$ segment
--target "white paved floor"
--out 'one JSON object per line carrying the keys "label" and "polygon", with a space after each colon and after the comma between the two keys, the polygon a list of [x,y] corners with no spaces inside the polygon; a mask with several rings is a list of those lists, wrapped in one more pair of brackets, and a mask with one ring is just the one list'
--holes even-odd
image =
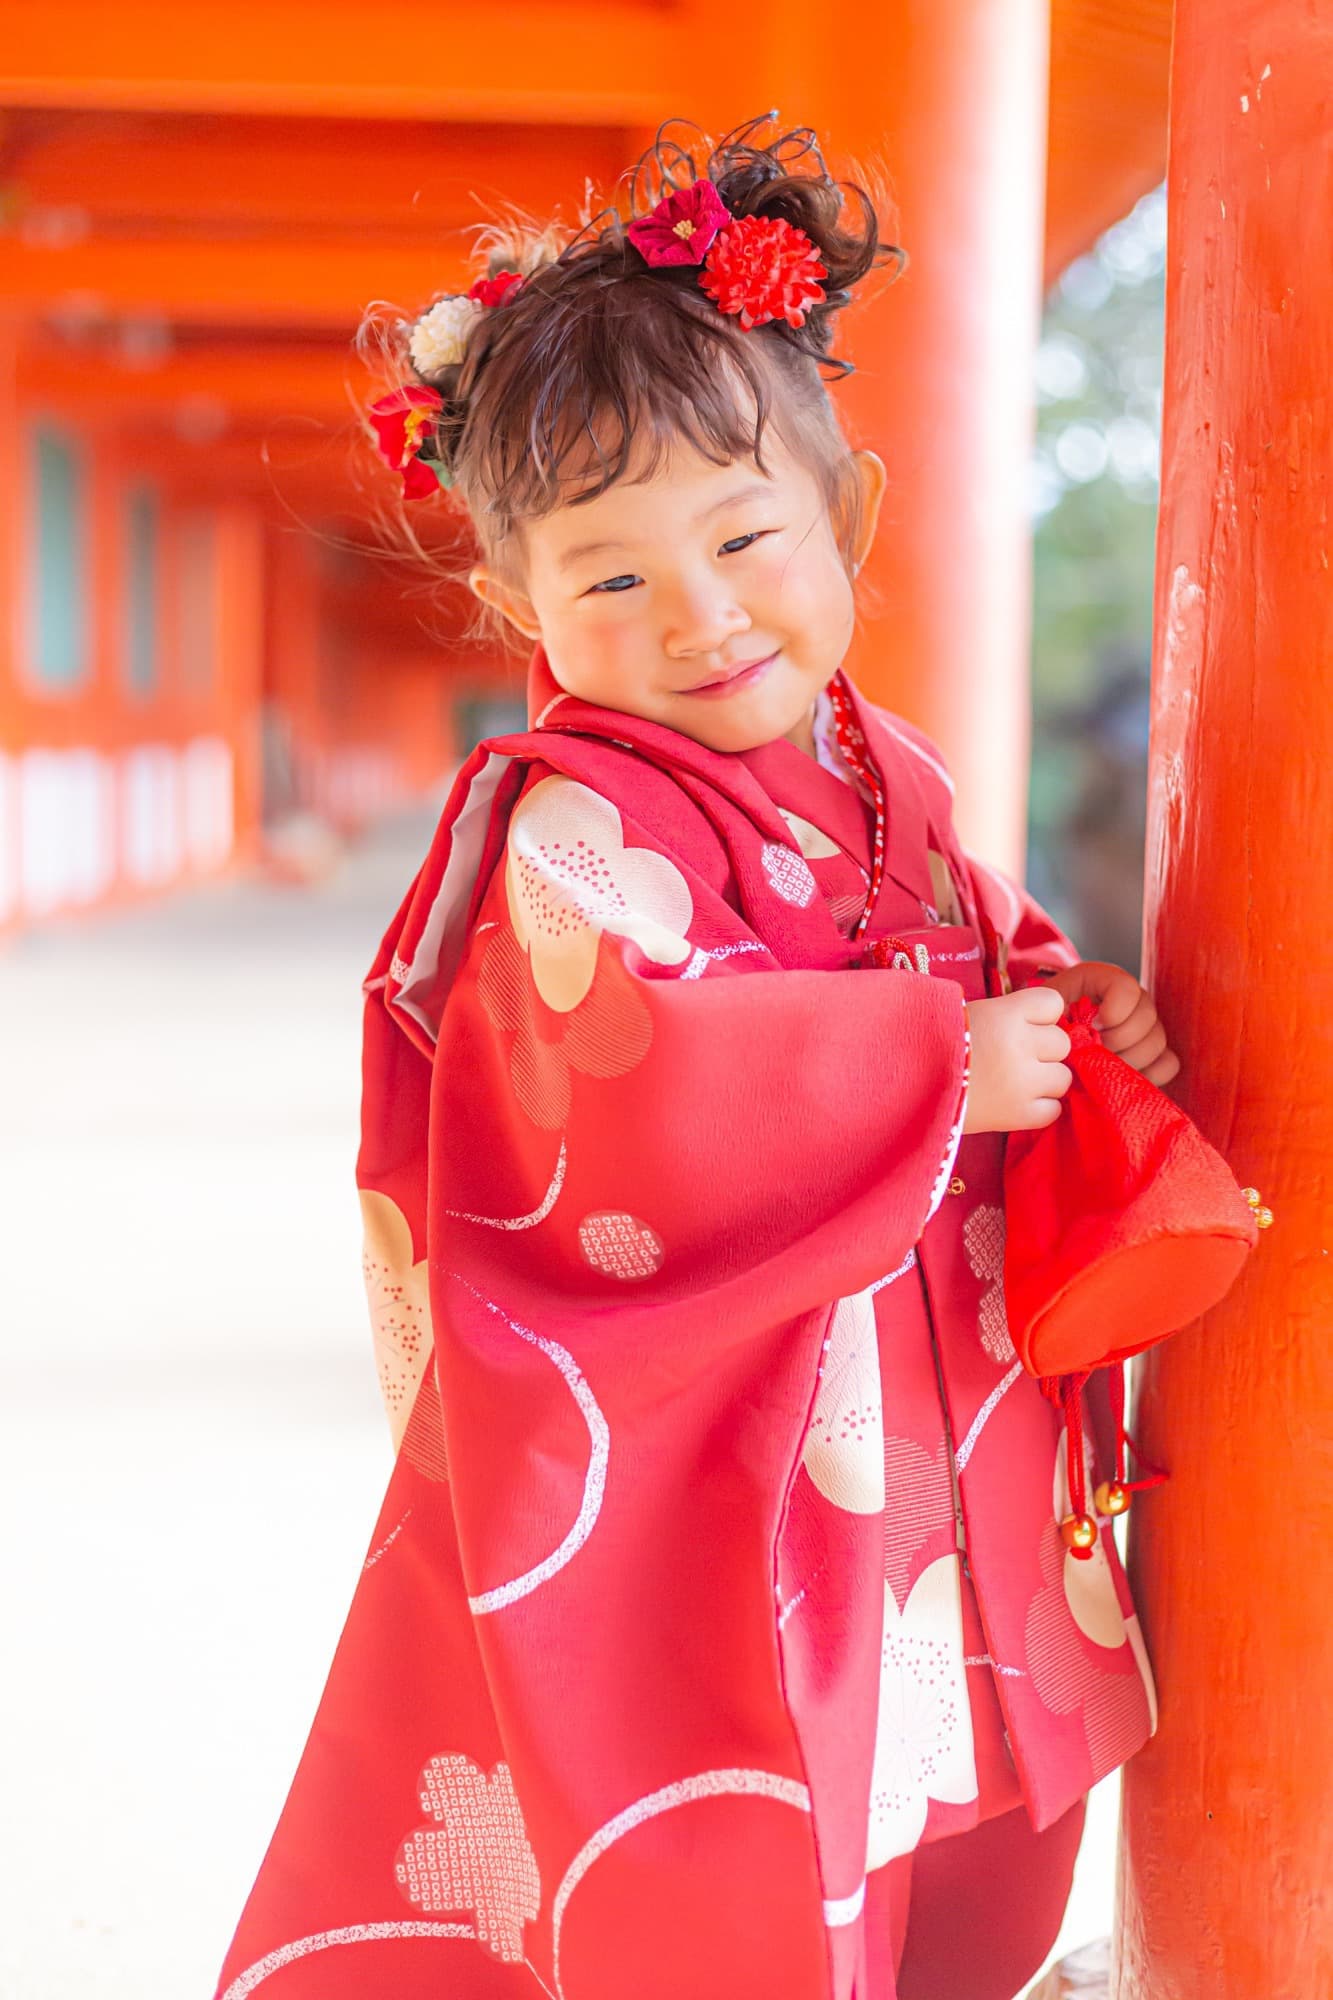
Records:
{"label": "white paved floor", "polygon": [[[384,830],[314,893],[233,882],[148,911],[51,929],[0,950],[0,1187],[8,1247],[0,1273],[5,1372],[2,1512],[6,1582],[0,1862],[8,1913],[0,1929],[0,2000],[205,2000],[287,1789],[364,1555],[390,1463],[361,1295],[355,1165],[361,977],[429,838],[429,817]],[[1098,1788],[1060,1952],[1107,1931],[1110,1919],[1117,1786]]]}

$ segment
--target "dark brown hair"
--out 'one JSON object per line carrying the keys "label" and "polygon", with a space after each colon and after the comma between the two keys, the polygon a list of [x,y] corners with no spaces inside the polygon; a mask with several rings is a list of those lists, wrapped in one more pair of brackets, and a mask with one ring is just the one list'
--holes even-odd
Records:
{"label": "dark brown hair", "polygon": [[[892,261],[896,277],[908,261],[899,246],[880,242],[876,205],[863,185],[830,177],[811,128],[799,127],[761,143],[759,131],[777,117],[773,112],[735,128],[713,146],[699,133],[689,146],[667,137],[667,125],[626,178],[633,216],[699,176],[712,180],[731,215],[780,218],[806,232],[826,269],[824,295],[796,329],[780,318],[747,332],[700,291],[698,265],[649,267],[626,234],[626,219],[612,207],[586,217],[576,234],[517,215],[480,231],[488,275],[517,269],[525,280],[509,301],[478,316],[460,363],[432,371],[428,380],[444,399],[435,435],[422,455],[442,458],[488,562],[522,572],[522,522],[602,493],[635,466],[635,477],[650,477],[678,439],[719,465],[752,455],[763,470],[762,439],[769,421],[821,481],[845,560],[856,535],[859,485],[824,383],[851,372],[851,363],[831,353],[834,321],[866,274]],[[397,382],[422,381],[407,356],[408,325],[400,319],[387,331],[371,312],[357,336],[363,356],[376,343]]]}

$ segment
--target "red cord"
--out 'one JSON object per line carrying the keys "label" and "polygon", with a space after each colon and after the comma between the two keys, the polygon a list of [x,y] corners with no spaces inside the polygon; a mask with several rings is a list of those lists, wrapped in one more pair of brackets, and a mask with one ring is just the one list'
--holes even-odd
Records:
{"label": "red cord", "polygon": [[1063,1394],[1067,1441],[1067,1471],[1072,1507],[1075,1514],[1082,1516],[1087,1512],[1083,1439],[1082,1389],[1088,1378],[1088,1372],[1065,1376]]}
{"label": "red cord", "polygon": [[[1111,1365],[1110,1391],[1115,1428],[1115,1478],[1130,1491],[1138,1491],[1165,1483],[1170,1475],[1146,1459],[1126,1429],[1124,1422],[1125,1394],[1123,1361]],[[1146,1475],[1136,1480],[1127,1479],[1126,1445],[1132,1451],[1140,1466],[1146,1468]]]}
{"label": "red cord", "polygon": [[[871,874],[864,908],[851,934],[854,942],[860,939],[875,913],[885,871],[887,828],[887,800],[882,778],[869,753],[864,734],[856,718],[845,682],[840,673],[830,684],[828,690],[833,708],[836,736],[845,761],[870,791],[875,813]],[[886,958],[875,958],[874,963],[888,963]]]}
{"label": "red cord", "polygon": [[1079,1517],[1087,1513],[1083,1434],[1082,1390],[1089,1378],[1091,1370],[1059,1376],[1038,1378],[1040,1388],[1049,1401],[1062,1411],[1066,1428],[1067,1474],[1071,1511]]}

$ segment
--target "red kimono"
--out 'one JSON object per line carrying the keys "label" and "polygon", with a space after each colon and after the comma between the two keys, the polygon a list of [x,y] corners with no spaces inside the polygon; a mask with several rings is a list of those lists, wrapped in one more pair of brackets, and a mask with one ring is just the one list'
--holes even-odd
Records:
{"label": "red kimono", "polygon": [[[964,1003],[1078,954],[1028,896],[959,848],[940,754],[919,730],[848,693],[889,800],[882,885],[864,938],[850,940],[871,882],[874,818],[857,788],[784,740],[735,756],[560,694],[537,651],[530,733],[483,744],[467,764],[366,981],[361,1186],[380,1377],[401,1448],[304,1757],[220,1978],[223,2000],[271,1987],[274,2000],[521,2000],[880,2000],[937,1990],[930,1969],[898,1975],[914,1855],[946,1886],[935,1959],[968,1938],[969,2000],[1012,1993],[1050,1945],[1089,1786],[1132,1754],[1156,1726],[1151,1674],[1108,1522],[1093,1561],[1067,1556],[1057,1525],[1068,1509],[1060,1418],[1014,1357],[1003,1293],[1003,1134],[961,1134],[969,1047]],[[1094,1383],[1087,1456],[1108,1470],[1106,1413]],[[1007,1814],[969,1896],[960,1858]]]}

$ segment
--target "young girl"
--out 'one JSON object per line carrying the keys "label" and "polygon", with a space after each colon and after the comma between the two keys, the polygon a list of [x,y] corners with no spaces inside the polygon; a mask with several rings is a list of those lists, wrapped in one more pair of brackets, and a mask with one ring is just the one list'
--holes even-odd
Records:
{"label": "young girl", "polygon": [[[1004,1133],[1054,1122],[1071,1079],[1062,1003],[1094,992],[1107,1044],[1158,1083],[1178,1068],[1147,994],[1121,969],[1089,964],[1021,889],[959,848],[942,756],[920,730],[864,700],[841,672],[885,469],[842,437],[822,379],[836,314],[885,251],[868,198],[831,182],[806,132],[765,143],[751,124],[699,162],[659,146],[638,216],[501,247],[468,297],[439,300],[409,332],[413,377],[371,414],[410,495],[452,485],[476,528],[475,593],[531,642],[529,733],[486,743],[471,757],[367,978],[362,1151],[367,1283],[398,1459],[307,1749],[222,1974],[225,2000],[271,1985],[286,2000],[520,2000],[1009,2000],[1039,1967],[1060,1926],[1089,1786],[1137,1750],[1156,1724],[1150,1669],[1107,1521],[1090,1560],[1065,1546],[1070,1499],[1060,1417],[1014,1358],[1002,1294]],[[1094,1401],[1089,1468],[1106,1444],[1106,1413]]]}

